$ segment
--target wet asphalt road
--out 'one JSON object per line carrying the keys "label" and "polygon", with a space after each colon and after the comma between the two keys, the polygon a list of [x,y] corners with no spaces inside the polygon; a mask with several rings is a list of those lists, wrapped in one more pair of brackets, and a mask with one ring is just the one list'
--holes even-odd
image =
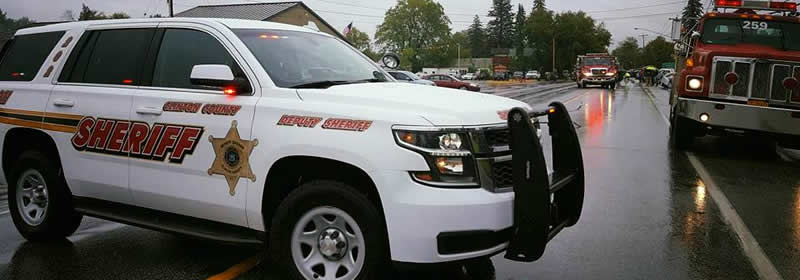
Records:
{"label": "wet asphalt road", "polygon": [[[717,206],[684,153],[671,151],[668,146],[667,125],[660,114],[667,112],[666,91],[653,90],[655,102],[637,86],[612,91],[596,88],[561,91],[548,90],[553,86],[539,85],[530,87],[499,90],[492,94],[512,96],[541,108],[554,99],[567,103],[582,142],[587,185],[583,216],[577,225],[567,229],[551,242],[543,258],[535,263],[517,263],[505,260],[501,254],[493,258],[496,279],[756,279],[756,272],[739,244],[736,233],[725,222]],[[87,218],[75,236],[56,244],[26,243],[14,228],[7,214],[0,214],[0,279],[203,279],[223,272],[241,262],[259,254],[259,249],[193,239]],[[800,164],[789,159],[766,140],[707,137],[695,144],[694,153],[730,201],[761,247],[784,279],[800,279],[800,205]],[[474,279],[452,268],[421,272],[398,271],[396,279]],[[238,279],[280,279],[273,272],[276,268],[264,261]]]}

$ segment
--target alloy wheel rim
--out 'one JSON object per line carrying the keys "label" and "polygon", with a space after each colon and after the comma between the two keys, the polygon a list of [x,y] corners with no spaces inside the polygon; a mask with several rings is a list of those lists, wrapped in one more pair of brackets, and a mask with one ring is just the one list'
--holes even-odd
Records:
{"label": "alloy wheel rim", "polygon": [[36,226],[42,223],[46,217],[47,209],[49,205],[49,196],[46,183],[42,175],[36,170],[31,169],[24,172],[17,181],[16,188],[17,209],[20,215],[26,223],[31,226]]}
{"label": "alloy wheel rim", "polygon": [[294,227],[291,240],[291,252],[294,263],[304,278],[309,279],[355,279],[363,268],[365,259],[365,243],[363,234],[359,226],[351,216],[342,210],[334,207],[323,206],[314,208],[302,216]]}

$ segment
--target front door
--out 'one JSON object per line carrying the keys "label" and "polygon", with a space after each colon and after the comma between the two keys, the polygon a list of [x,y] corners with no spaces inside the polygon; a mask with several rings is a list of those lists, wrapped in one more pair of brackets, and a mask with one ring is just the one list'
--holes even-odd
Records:
{"label": "front door", "polygon": [[246,79],[254,75],[244,73],[240,57],[233,55],[232,48],[218,31],[208,27],[171,23],[158,26],[161,41],[153,43],[158,47],[157,55],[153,55],[152,78],[151,86],[143,87],[134,99],[131,114],[134,132],[128,140],[131,144],[131,189],[137,206],[243,226],[247,225],[245,211],[247,187],[255,178],[248,162],[251,152],[259,143],[251,137],[255,106],[259,97],[258,87],[251,85],[249,89],[234,93],[225,94],[222,88],[205,88],[191,85],[190,76],[193,66],[207,64],[222,64],[230,66],[236,77]]}

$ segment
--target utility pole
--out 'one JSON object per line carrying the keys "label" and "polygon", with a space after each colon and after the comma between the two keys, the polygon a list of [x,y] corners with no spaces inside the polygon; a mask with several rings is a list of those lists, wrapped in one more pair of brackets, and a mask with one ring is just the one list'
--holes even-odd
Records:
{"label": "utility pole", "polygon": [[175,0],[167,0],[167,1],[169,8],[169,17],[174,17],[174,12],[173,1]]}
{"label": "utility pole", "polygon": [[556,45],[555,36],[553,36],[552,45],[553,48],[552,53],[553,58],[552,69],[553,75],[556,75]]}
{"label": "utility pole", "polygon": [[457,44],[458,48],[458,53],[457,66],[459,75],[461,75],[460,68],[460,58],[461,60],[460,51],[460,44]]}
{"label": "utility pole", "polygon": [[645,41],[645,37],[649,35],[646,34],[639,35],[642,37],[642,48],[644,49],[646,45]]}

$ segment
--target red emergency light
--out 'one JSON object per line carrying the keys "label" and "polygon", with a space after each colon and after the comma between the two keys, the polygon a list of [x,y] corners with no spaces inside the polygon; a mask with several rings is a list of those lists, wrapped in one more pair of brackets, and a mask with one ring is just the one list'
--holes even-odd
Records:
{"label": "red emergency light", "polygon": [[716,0],[715,4],[717,8],[741,8],[757,10],[766,10],[789,11],[797,11],[797,3],[793,2],[783,1],[782,2],[776,1],[765,1],[743,0]]}

